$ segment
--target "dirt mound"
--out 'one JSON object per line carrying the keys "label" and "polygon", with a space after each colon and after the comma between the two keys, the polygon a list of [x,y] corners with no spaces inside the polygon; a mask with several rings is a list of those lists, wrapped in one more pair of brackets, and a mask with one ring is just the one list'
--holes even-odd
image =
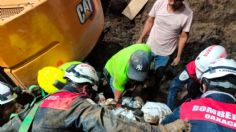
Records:
{"label": "dirt mound", "polygon": [[[161,88],[165,92],[169,85],[170,80],[178,73],[183,70],[186,64],[191,60],[195,58],[203,49],[212,44],[218,44],[222,45],[226,48],[228,53],[230,57],[236,59],[236,37],[234,37],[236,30],[236,1],[232,0],[200,0],[196,1],[188,0],[189,4],[194,12],[194,17],[192,27],[189,38],[188,43],[184,49],[182,59],[180,63],[177,67],[173,67],[169,66],[167,72],[164,82],[162,84]],[[116,52],[123,47],[127,47],[131,44],[135,43],[139,36],[139,34],[146,20],[148,13],[156,0],[149,0],[148,2],[135,18],[135,19],[131,21],[120,12],[126,7],[123,6],[130,2],[130,0],[102,0],[105,18],[105,22],[104,33],[101,39],[96,47],[90,55],[87,60],[99,70],[101,70],[104,66],[106,61]]]}
{"label": "dirt mound", "polygon": [[[179,67],[182,67],[188,62],[192,59],[194,59],[199,52],[206,47],[212,44],[220,44],[224,46],[227,50],[229,54],[232,58],[236,59],[236,37],[234,37],[236,30],[236,1],[228,0],[201,0],[195,1],[189,0],[188,2],[190,6],[194,12],[194,18],[191,31],[189,40],[187,46],[185,47],[181,62]],[[105,43],[110,43],[117,44],[123,47],[126,47],[131,44],[135,43],[139,36],[140,32],[143,27],[149,11],[156,0],[149,0],[143,9],[139,13],[134,20],[130,20],[126,17],[118,12],[122,10],[126,4],[130,2],[130,0],[102,0],[104,10],[105,20],[105,28],[106,33],[100,42]],[[114,10],[116,6],[116,12]]]}

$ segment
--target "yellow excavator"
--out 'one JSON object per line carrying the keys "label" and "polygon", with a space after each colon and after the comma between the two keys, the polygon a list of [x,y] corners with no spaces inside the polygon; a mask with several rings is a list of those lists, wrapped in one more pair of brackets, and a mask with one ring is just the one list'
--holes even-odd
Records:
{"label": "yellow excavator", "polygon": [[1,0],[0,3],[0,74],[0,80],[6,82],[12,82],[16,85],[24,89],[33,84],[36,84],[38,70],[46,66],[58,66],[68,61],[75,60],[83,60],[88,55],[95,45],[102,32],[104,23],[104,17],[100,0]]}

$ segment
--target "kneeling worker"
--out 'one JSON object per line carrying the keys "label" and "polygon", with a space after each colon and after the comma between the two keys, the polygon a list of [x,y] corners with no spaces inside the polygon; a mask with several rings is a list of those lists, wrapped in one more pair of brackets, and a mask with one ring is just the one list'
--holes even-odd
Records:
{"label": "kneeling worker", "polygon": [[112,91],[109,93],[114,95],[114,99],[117,101],[121,98],[122,94],[125,90],[125,85],[126,87],[127,82],[131,80],[141,82],[145,80],[150,66],[151,58],[151,51],[149,46],[145,44],[135,44],[121,50],[110,58],[107,62],[104,69],[104,73],[107,78],[110,87],[109,91]]}
{"label": "kneeling worker", "polygon": [[91,95],[94,91],[95,86],[97,85],[98,79],[97,73],[93,67],[89,65],[84,63],[73,65],[67,70],[66,69],[65,77],[68,81],[63,89],[55,93],[53,93],[43,100],[38,109],[33,121],[32,131],[37,132],[71,131],[92,131],[96,132],[99,131],[135,131],[157,131],[155,132],[164,131],[168,131],[173,130],[178,131],[185,130],[189,127],[187,123],[180,120],[171,124],[164,126],[161,125],[157,126],[153,126],[149,124],[128,120],[128,119],[116,116],[111,111],[104,108],[96,104],[90,99]]}

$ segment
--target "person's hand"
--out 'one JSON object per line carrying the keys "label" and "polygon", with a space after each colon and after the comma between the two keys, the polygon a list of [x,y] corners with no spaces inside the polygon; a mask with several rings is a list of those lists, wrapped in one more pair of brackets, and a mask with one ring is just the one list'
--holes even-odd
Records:
{"label": "person's hand", "polygon": [[106,100],[105,95],[104,97],[103,93],[99,93],[98,96],[98,104],[103,105],[105,104]]}
{"label": "person's hand", "polygon": [[174,66],[178,65],[180,61],[180,57],[176,57],[171,64],[173,66]]}
{"label": "person's hand", "polygon": [[180,119],[177,120],[171,123],[164,125],[162,129],[161,127],[161,131],[164,132],[183,132],[181,131],[189,132],[191,128],[190,122],[189,124],[187,121],[184,121]]}
{"label": "person's hand", "polygon": [[116,107],[117,103],[113,98],[109,98],[107,99],[100,102],[99,101],[99,105],[100,105],[108,109],[112,109],[111,110],[116,108],[117,106]]}

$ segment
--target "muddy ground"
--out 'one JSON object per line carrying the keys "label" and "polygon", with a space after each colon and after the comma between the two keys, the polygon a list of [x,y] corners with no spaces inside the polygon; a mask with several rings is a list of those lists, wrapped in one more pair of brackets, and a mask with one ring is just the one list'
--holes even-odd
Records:
{"label": "muddy ground", "polygon": [[[169,84],[173,77],[177,75],[181,71],[188,62],[196,57],[201,50],[212,44],[218,44],[222,45],[226,48],[228,52],[230,57],[236,59],[236,44],[235,46],[236,41],[235,37],[236,29],[236,1],[228,0],[197,0],[199,1],[188,0],[189,3],[194,12],[194,18],[190,35],[188,42],[183,52],[180,64],[175,67],[168,66],[167,72],[161,84],[161,89],[157,96],[158,100],[165,102]],[[129,20],[128,18],[121,14],[122,11],[126,6],[129,2],[129,0],[102,0],[103,9],[104,9],[105,20],[104,31],[98,43],[94,49],[91,53],[86,59],[89,63],[95,67],[98,71],[102,71],[103,68],[107,60],[115,53],[119,50],[132,44],[136,42],[147,17],[147,15],[151,8],[153,4],[156,0],[149,0],[148,2],[135,18],[134,20]]]}

